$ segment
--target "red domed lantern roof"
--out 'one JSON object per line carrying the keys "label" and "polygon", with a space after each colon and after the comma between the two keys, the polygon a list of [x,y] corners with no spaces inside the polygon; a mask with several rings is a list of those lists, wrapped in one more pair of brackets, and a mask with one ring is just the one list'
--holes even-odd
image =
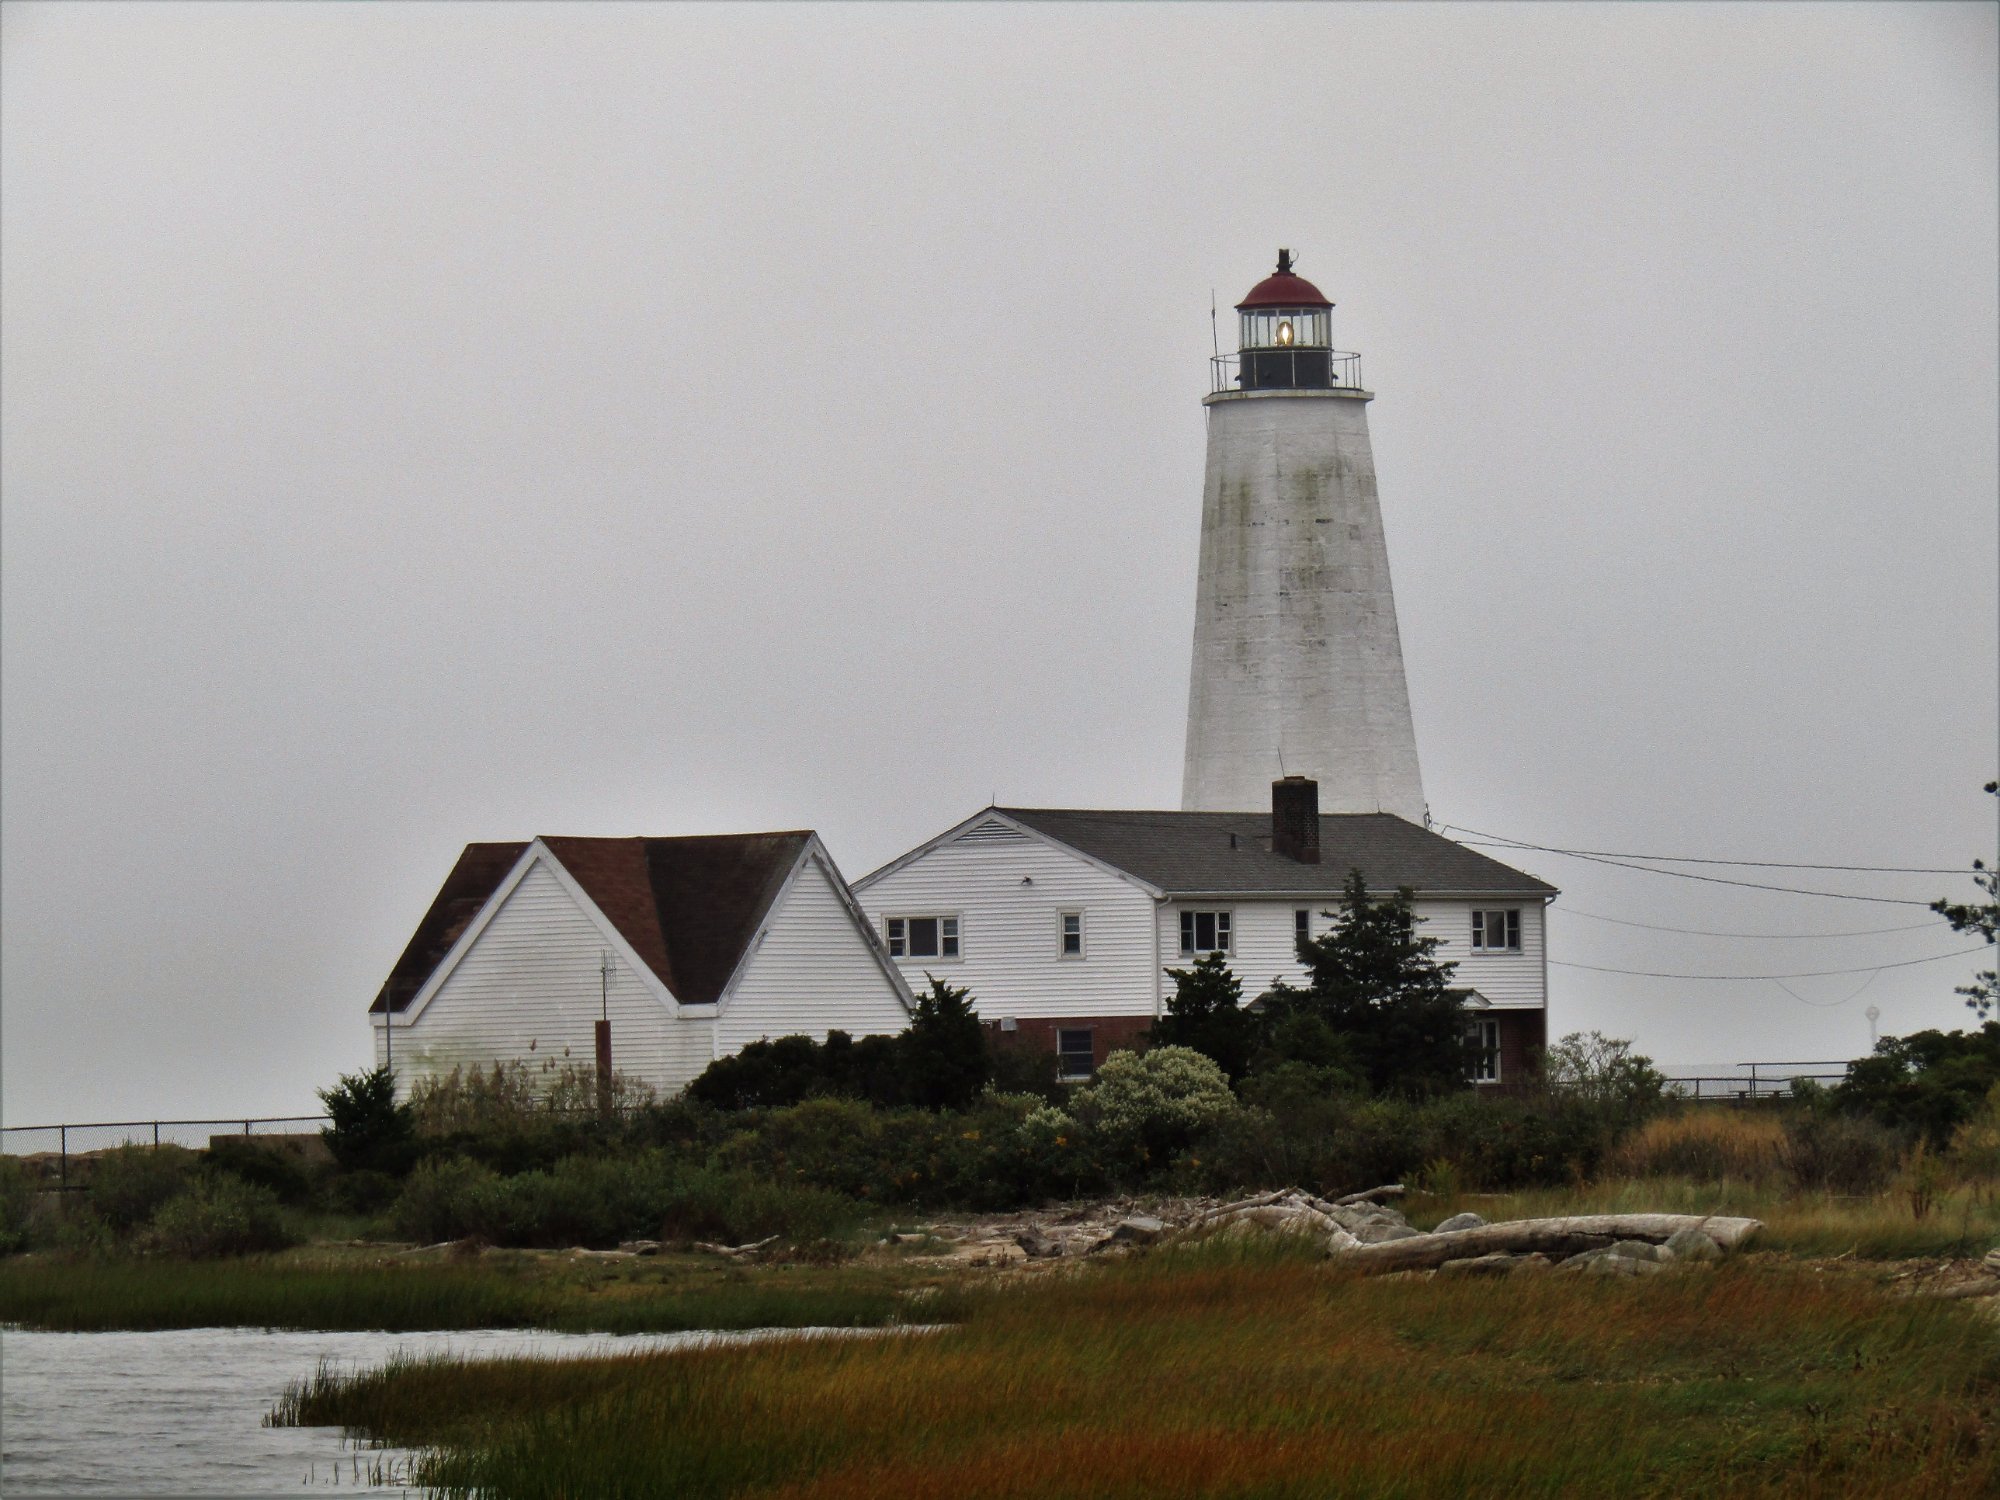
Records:
{"label": "red domed lantern roof", "polygon": [[1236,307],[1240,310],[1264,307],[1330,307],[1334,305],[1312,283],[1292,273],[1292,260],[1289,250],[1280,249],[1277,272],[1257,284]]}

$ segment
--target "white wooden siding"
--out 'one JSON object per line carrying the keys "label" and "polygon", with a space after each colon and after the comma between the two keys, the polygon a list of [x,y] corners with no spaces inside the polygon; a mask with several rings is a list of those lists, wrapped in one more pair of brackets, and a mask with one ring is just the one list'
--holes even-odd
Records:
{"label": "white wooden siding", "polygon": [[[1546,1005],[1544,953],[1545,909],[1540,900],[1487,899],[1448,902],[1417,900],[1414,911],[1426,921],[1420,935],[1442,939],[1434,957],[1458,963],[1452,979],[1453,986],[1474,989],[1497,1007],[1542,1007]],[[1471,948],[1471,913],[1475,910],[1520,910],[1521,950],[1517,953],[1474,953]]]}
{"label": "white wooden siding", "polygon": [[[684,1017],[617,956],[596,924],[543,860],[536,860],[424,1008],[407,1026],[398,1016],[394,1049],[397,1075],[405,1090],[417,1076],[501,1061],[595,1066],[594,1024],[600,1017],[600,962],[610,952],[613,965],[608,992],[614,1068],[668,1093],[679,1089],[713,1060],[710,1012]],[[377,1062],[383,1061],[383,1031],[375,1027]]]}
{"label": "white wooden siding", "polygon": [[907,1026],[910,1014],[839,893],[833,874],[816,855],[807,858],[768,916],[763,935],[716,1020],[718,1050],[725,1055],[756,1039],[805,1034],[821,1039],[833,1028],[857,1035],[897,1033]]}
{"label": "white wooden siding", "polygon": [[[959,915],[961,955],[958,959],[912,958],[897,961],[914,991],[924,990],[926,971],[969,990],[982,1019],[1154,1015],[1158,994],[1152,898],[1140,888],[1086,860],[995,820],[974,827],[855,891],[879,936],[886,916],[939,913]],[[1060,956],[1060,914],[1080,910],[1085,916],[1085,957]]]}
{"label": "white wooden siding", "polygon": [[[1441,939],[1435,958],[1459,964],[1452,977],[1453,986],[1475,989],[1497,1007],[1540,1007],[1546,1004],[1542,961],[1543,909],[1539,901],[1416,901],[1413,912],[1423,921],[1418,934]],[[1179,916],[1180,911],[1229,911],[1233,917],[1230,968],[1241,979],[1245,1003],[1264,993],[1279,978],[1302,985],[1307,977],[1296,958],[1294,912],[1302,908],[1312,911],[1312,935],[1323,936],[1335,923],[1325,912],[1338,910],[1337,899],[1322,897],[1283,900],[1177,899],[1160,907],[1160,947],[1169,967],[1186,967],[1195,960],[1180,953]],[[1519,953],[1472,953],[1470,942],[1472,910],[1520,909],[1522,947]]]}

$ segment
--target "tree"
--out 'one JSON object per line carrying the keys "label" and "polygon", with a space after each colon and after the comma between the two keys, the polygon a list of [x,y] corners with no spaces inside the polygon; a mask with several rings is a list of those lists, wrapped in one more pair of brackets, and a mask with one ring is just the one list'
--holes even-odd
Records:
{"label": "tree", "polygon": [[[2000,870],[1990,869],[1979,859],[1972,861],[1973,882],[1986,899],[1982,902],[1963,904],[1940,900],[1932,903],[1931,909],[1943,916],[1956,932],[1976,933],[1990,946],[2000,943]],[[1956,992],[1966,997],[1966,1004],[1983,1022],[2000,1006],[2000,969],[1989,968],[1976,973],[1971,984],[1958,987]],[[2000,782],[1988,782],[1983,789],[1990,795],[2000,796]]]}
{"label": "tree", "polygon": [[1901,1037],[1882,1037],[1871,1056],[1853,1061],[1843,1082],[1831,1090],[1834,1103],[1845,1112],[1866,1115],[1888,1126],[1921,1131],[1936,1148],[1948,1145],[1956,1128],[1974,1116],[2000,1079],[2000,1021],[1987,1021],[1975,1032],[1926,1030]]}
{"label": "tree", "polygon": [[992,1068],[984,1029],[973,1009],[968,990],[926,974],[930,990],[920,997],[910,1025],[900,1038],[905,1082],[912,1102],[927,1108],[962,1109],[978,1097],[991,1078]]}
{"label": "tree", "polygon": [[1632,1053],[1630,1040],[1607,1038],[1601,1032],[1570,1033],[1545,1050],[1542,1060],[1542,1082],[1550,1091],[1634,1120],[1659,1104],[1663,1096],[1664,1080],[1646,1056]]}
{"label": "tree", "polygon": [[1174,981],[1174,992],[1166,1003],[1166,1013],[1149,1031],[1149,1042],[1155,1046],[1189,1047],[1214,1061],[1233,1083],[1246,1073],[1257,1041],[1258,1023],[1256,1016],[1241,1006],[1241,983],[1220,953],[1209,953],[1200,957],[1190,969],[1167,968],[1166,972]]}
{"label": "tree", "polygon": [[342,1169],[400,1172],[408,1168],[412,1156],[413,1122],[410,1107],[396,1103],[394,1076],[387,1067],[341,1076],[335,1087],[317,1092],[332,1122],[321,1133]]}
{"label": "tree", "polygon": [[1448,987],[1455,965],[1432,957],[1440,939],[1418,936],[1409,887],[1377,902],[1369,899],[1364,875],[1356,868],[1347,875],[1334,928],[1321,938],[1300,941],[1299,953],[1311,976],[1305,990],[1280,989],[1264,1002],[1280,1023],[1288,1009],[1319,1018],[1344,1042],[1358,1068],[1375,1091],[1425,1094],[1452,1091],[1466,1086],[1472,1047],[1464,1006]]}

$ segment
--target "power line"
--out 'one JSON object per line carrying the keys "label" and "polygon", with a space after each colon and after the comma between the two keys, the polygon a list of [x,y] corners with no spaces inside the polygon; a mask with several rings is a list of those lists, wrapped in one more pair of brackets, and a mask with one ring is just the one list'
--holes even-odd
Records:
{"label": "power line", "polygon": [[[1519,844],[1494,846],[1550,852],[1614,867],[1708,883],[1817,897],[1929,908],[1931,903],[1926,901],[1789,887],[1759,882],[1752,882],[1631,863],[1612,858],[1546,848],[1542,846]],[[1463,842],[1478,843],[1477,839]]]}
{"label": "power line", "polygon": [[1879,977],[1880,969],[1872,972],[1858,986],[1842,999],[1835,1001],[1813,1001],[1799,994],[1781,980],[1772,980],[1776,985],[1795,1001],[1813,1008],[1829,1009],[1844,1006],[1867,990]]}
{"label": "power line", "polygon": [[1878,972],[1882,970],[1920,965],[1985,952],[1985,945],[1949,953],[1879,965],[1833,970],[1778,974],[1694,974],[1639,971],[1550,959],[1551,965],[1629,976],[1701,981],[1720,981],[1781,980]]}
{"label": "power line", "polygon": [[1705,865],[1865,873],[1952,875],[1967,873],[1961,868],[1905,867],[1887,867],[1709,858],[1689,856],[1666,856],[1610,851],[1584,850],[1534,844],[1455,825],[1442,825],[1505,846],[1583,857],[1668,863],[1689,863]]}
{"label": "power line", "polygon": [[1890,934],[1933,929],[1943,920],[1886,928],[1830,933],[1775,934],[1733,932],[1683,928],[1639,922],[1587,912],[1564,906],[1555,909],[1563,915],[1654,931],[1696,936],[1764,940],[1826,940]]}

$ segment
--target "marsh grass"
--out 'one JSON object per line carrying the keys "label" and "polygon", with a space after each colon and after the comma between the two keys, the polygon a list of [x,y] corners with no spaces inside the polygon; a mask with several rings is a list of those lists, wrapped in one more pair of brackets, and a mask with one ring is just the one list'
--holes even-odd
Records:
{"label": "marsh grass", "polygon": [[1221,1244],[989,1290],[972,1298],[964,1326],[925,1337],[832,1343],[808,1341],[574,1361],[425,1362],[309,1384],[287,1400],[283,1421],[342,1424],[367,1437],[432,1448],[417,1477],[450,1493],[501,1497],[758,1495],[973,1500],[1008,1496],[1671,1495],[1699,1487],[1740,1495],[1985,1495],[1999,1485],[2000,1357],[1988,1323],[1966,1305],[1887,1297],[1865,1279],[1752,1262],[1628,1283],[1556,1276],[1492,1283],[1356,1279],[1296,1253]]}
{"label": "marsh grass", "polygon": [[[697,1257],[586,1265],[494,1256],[476,1262],[385,1265],[317,1265],[254,1257],[228,1265],[117,1259],[0,1261],[0,1321],[59,1331],[240,1326],[301,1329],[406,1331],[527,1327],[612,1333],[811,1326],[872,1326],[895,1320],[905,1312],[908,1294],[927,1283],[913,1272],[782,1265],[749,1271]],[[941,1293],[926,1316],[947,1316],[957,1304]]]}

